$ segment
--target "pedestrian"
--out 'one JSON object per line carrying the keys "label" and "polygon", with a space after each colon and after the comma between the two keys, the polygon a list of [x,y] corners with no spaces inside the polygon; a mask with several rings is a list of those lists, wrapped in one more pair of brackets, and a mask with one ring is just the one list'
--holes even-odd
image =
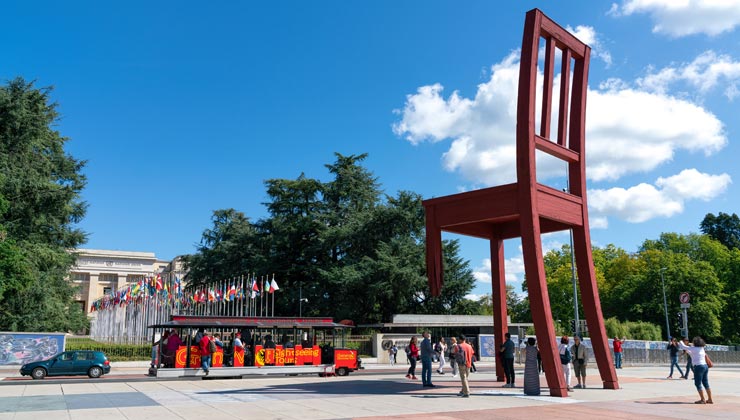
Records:
{"label": "pedestrian", "polygon": [[[680,348],[690,354],[693,366],[694,376],[694,383],[701,400],[695,401],[696,404],[713,404],[712,395],[708,380],[708,371],[712,364],[711,360],[705,352],[705,341],[698,336],[693,339],[693,346],[689,346],[681,342],[677,343]],[[706,390],[707,397],[706,400],[702,387]]]}
{"label": "pedestrian", "polygon": [[456,337],[450,337],[449,355],[450,365],[452,369],[453,379],[458,377],[459,368],[454,355],[457,348],[457,341]]}
{"label": "pedestrian", "polygon": [[514,388],[515,386],[514,357],[515,359],[515,345],[511,339],[511,334],[507,332],[505,335],[506,339],[500,348],[504,371],[506,378],[506,384],[502,387],[507,388]]}
{"label": "pedestrian", "polygon": [[173,329],[167,341],[166,347],[167,353],[165,360],[165,367],[174,368],[176,354],[179,348],[183,343],[179,336],[177,332]]}
{"label": "pedestrian", "polygon": [[394,366],[396,361],[397,347],[393,341],[391,341],[391,346],[388,350],[389,360],[390,366]]}
{"label": "pedestrian", "polygon": [[526,342],[525,353],[524,387],[524,394],[529,395],[540,395],[540,389],[539,374],[537,362],[538,349],[536,345],[536,339],[533,337],[529,337]]}
{"label": "pedestrian", "polygon": [[467,342],[465,335],[460,335],[458,344],[455,353],[456,354],[455,358],[458,366],[462,388],[458,395],[467,399],[470,395],[470,390],[468,380],[469,374],[469,370],[471,366],[473,349]]}
{"label": "pedestrian", "polygon": [[431,381],[432,359],[434,352],[430,337],[430,331],[424,331],[422,335],[423,335],[423,339],[420,346],[421,361],[422,367],[422,387],[434,387]]}
{"label": "pedestrian", "polygon": [[622,362],[623,350],[622,346],[625,340],[624,336],[621,340],[616,335],[613,340],[614,360],[616,369],[622,369]]}
{"label": "pedestrian", "polygon": [[[690,353],[683,351],[686,357],[686,366],[685,368],[686,372],[684,376],[683,375],[683,379],[688,380],[689,372],[693,372],[692,362]],[[683,343],[687,345],[689,345],[689,341],[688,337],[684,337],[683,339]]]}
{"label": "pedestrian", "polygon": [[572,392],[573,388],[571,386],[571,367],[572,355],[568,346],[569,342],[569,338],[566,336],[561,336],[561,342],[558,348],[561,363],[566,382],[567,390]]}
{"label": "pedestrian", "polygon": [[419,356],[419,350],[417,344],[417,340],[416,336],[413,336],[410,341],[407,347],[407,356],[410,366],[407,373],[406,378],[415,380],[418,378],[415,376],[416,362]]}
{"label": "pedestrian", "polygon": [[674,365],[678,370],[679,374],[683,377],[685,376],[678,363],[679,345],[677,339],[674,337],[669,337],[669,343],[666,349],[669,351],[670,359],[670,370],[669,375],[666,379],[672,379],[674,369]]}
{"label": "pedestrian", "polygon": [[445,353],[447,350],[447,346],[444,340],[444,337],[440,337],[438,341],[435,346],[435,352],[438,356],[439,361],[439,365],[437,371],[440,374],[445,374],[443,369],[446,363],[445,357]]}
{"label": "pedestrian", "polygon": [[212,348],[211,344],[212,340],[208,333],[203,332],[202,337],[199,343],[199,347],[201,359],[201,366],[204,371],[206,376],[208,376],[211,364],[211,360]]}
{"label": "pedestrian", "polygon": [[580,336],[576,335],[574,337],[574,344],[571,348],[572,360],[576,378],[578,383],[574,388],[586,388],[586,368],[588,361],[588,352],[586,346],[582,342]]}

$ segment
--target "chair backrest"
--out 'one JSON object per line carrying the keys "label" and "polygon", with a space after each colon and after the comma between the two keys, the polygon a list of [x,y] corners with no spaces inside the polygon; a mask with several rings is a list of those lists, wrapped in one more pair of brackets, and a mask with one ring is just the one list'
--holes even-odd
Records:
{"label": "chair backrest", "polygon": [[[540,150],[568,163],[569,183],[571,195],[585,196],[585,122],[586,100],[590,48],[546,16],[539,9],[533,9],[526,14],[519,73],[516,138],[517,144],[517,178],[519,183],[529,183],[531,187],[536,181],[535,151]],[[538,64],[538,56],[541,38],[545,40],[544,77],[539,133],[535,132]],[[556,50],[560,50],[560,87],[558,106],[558,116],[555,139],[551,138],[552,104]],[[571,64],[572,66],[572,91],[571,93]]]}

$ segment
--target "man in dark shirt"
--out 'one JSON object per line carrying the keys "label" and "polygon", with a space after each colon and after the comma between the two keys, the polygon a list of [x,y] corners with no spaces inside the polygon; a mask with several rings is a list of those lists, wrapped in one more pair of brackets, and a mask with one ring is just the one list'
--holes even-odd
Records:
{"label": "man in dark shirt", "polygon": [[421,358],[422,368],[422,387],[434,387],[431,381],[432,359],[433,351],[433,347],[431,343],[429,331],[424,331],[423,334],[424,339],[422,341],[420,345]]}
{"label": "man in dark shirt", "polygon": [[684,374],[681,368],[678,363],[678,359],[679,347],[677,341],[675,337],[670,337],[670,340],[667,349],[670,353],[670,357],[671,363],[669,377],[668,375],[667,379],[671,379],[673,374],[674,366],[678,369],[679,373],[683,378]]}
{"label": "man in dark shirt", "polygon": [[511,339],[510,333],[506,333],[505,336],[506,339],[500,348],[504,371],[505,372],[506,380],[505,388],[515,388],[515,370],[514,372],[515,345]]}

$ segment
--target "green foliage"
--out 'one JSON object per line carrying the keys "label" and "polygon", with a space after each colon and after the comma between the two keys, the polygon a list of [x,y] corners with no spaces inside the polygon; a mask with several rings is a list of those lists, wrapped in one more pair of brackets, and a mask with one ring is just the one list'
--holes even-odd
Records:
{"label": "green foliage", "polygon": [[382,195],[377,179],[361,164],[366,154],[346,156],[336,153],[336,161],[326,167],[334,178],[328,182],[308,178],[302,174],[296,179],[271,179],[266,181],[268,217],[252,223],[242,214],[232,209],[214,211],[212,228],[205,231],[197,253],[186,257],[189,284],[193,285],[220,278],[228,278],[250,272],[275,274],[281,289],[276,298],[276,314],[299,315],[299,296],[304,299],[301,309],[304,316],[331,316],[337,319],[350,319],[358,323],[388,322],[395,313],[429,313],[472,314],[481,312],[478,304],[465,298],[475,284],[468,261],[459,257],[459,245],[455,240],[443,243],[445,284],[439,297],[430,296],[425,274],[424,213],[419,194],[402,191],[394,196]]}
{"label": "green foliage", "polygon": [[65,351],[86,350],[100,351],[104,352],[111,362],[130,361],[151,361],[152,346],[148,344],[138,345],[140,344],[118,344],[97,342],[88,338],[78,337],[67,337],[65,344]]}
{"label": "green foliage", "polygon": [[635,322],[627,321],[621,322],[616,318],[612,317],[604,320],[607,337],[611,338],[616,337],[624,337],[635,340],[642,340],[657,341],[665,338],[661,334],[662,332],[659,326],[646,322],[641,321]]}
{"label": "green foliage", "polygon": [[716,216],[711,213],[707,214],[700,224],[700,228],[703,233],[718,241],[731,250],[740,248],[740,218],[734,213],[731,215],[721,212]]}
{"label": "green foliage", "polygon": [[65,280],[75,258],[66,251],[75,248],[85,241],[85,234],[74,226],[85,215],[86,205],[79,197],[87,181],[80,171],[85,164],[64,153],[65,138],[52,128],[58,120],[56,105],[50,102],[49,89],[39,89],[21,79],[17,79],[0,88],[0,330],[21,331],[67,331],[85,328],[88,322],[81,308],[74,302],[75,288]]}

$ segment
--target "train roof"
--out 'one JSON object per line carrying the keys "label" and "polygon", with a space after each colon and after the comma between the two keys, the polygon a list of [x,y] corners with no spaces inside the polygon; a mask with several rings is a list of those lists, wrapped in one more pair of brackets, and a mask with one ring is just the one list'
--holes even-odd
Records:
{"label": "train roof", "polygon": [[320,329],[351,328],[351,326],[345,324],[333,322],[333,318],[305,317],[233,317],[211,316],[172,315],[170,321],[149,325],[149,328],[287,328],[305,328]]}

